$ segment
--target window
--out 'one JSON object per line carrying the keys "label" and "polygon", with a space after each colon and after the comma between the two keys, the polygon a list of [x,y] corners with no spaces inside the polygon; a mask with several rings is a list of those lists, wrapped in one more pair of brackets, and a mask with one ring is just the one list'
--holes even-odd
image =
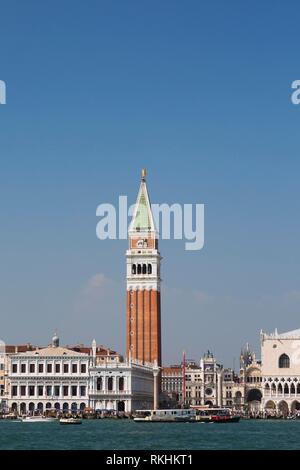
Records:
{"label": "window", "polygon": [[72,373],[77,373],[77,364],[72,364]]}
{"label": "window", "polygon": [[13,385],[12,388],[12,396],[17,396],[18,387],[15,385]]}
{"label": "window", "polygon": [[288,355],[284,354],[282,354],[279,358],[279,368],[289,368],[290,366],[290,360]]}
{"label": "window", "polygon": [[47,385],[46,388],[46,394],[47,396],[51,396],[52,394],[52,387],[51,385]]}
{"label": "window", "polygon": [[122,377],[120,377],[119,382],[119,390],[122,391],[124,390],[124,378]]}
{"label": "window", "polygon": [[29,372],[31,373],[35,373],[35,364],[30,364],[29,367]]}
{"label": "window", "polygon": [[71,388],[73,398],[75,396],[77,396],[77,386],[72,386]]}
{"label": "window", "polygon": [[61,364],[57,363],[55,365],[55,373],[60,373],[60,365]]}
{"label": "window", "polygon": [[148,274],[152,274],[152,265],[150,264],[148,264]]}
{"label": "window", "polygon": [[21,373],[26,373],[26,364],[21,364]]}
{"label": "window", "polygon": [[102,377],[98,377],[97,380],[97,391],[103,390],[102,389]]}
{"label": "window", "polygon": [[143,264],[142,271],[143,274],[146,274],[147,270],[147,268],[146,264]]}
{"label": "window", "polygon": [[12,367],[12,371],[13,373],[17,373],[18,369],[17,364],[13,364]]}
{"label": "window", "polygon": [[69,387],[67,386],[63,386],[63,394],[64,398],[66,396],[68,396],[69,392]]}
{"label": "window", "polygon": [[80,386],[80,396],[83,397],[86,395],[86,386]]}
{"label": "window", "polygon": [[43,387],[44,386],[40,385],[38,387],[38,396],[42,396],[43,394]]}
{"label": "window", "polygon": [[84,373],[82,374],[86,373],[86,364],[81,364],[81,373]]}
{"label": "window", "polygon": [[69,373],[69,364],[64,364],[63,367],[63,372],[65,373]]}
{"label": "window", "polygon": [[54,396],[59,397],[60,395],[60,387],[58,386],[54,386]]}
{"label": "window", "polygon": [[136,266],[134,263],[132,266],[132,274],[135,275],[136,273]]}
{"label": "window", "polygon": [[35,386],[29,386],[29,396],[34,396],[35,394]]}
{"label": "window", "polygon": [[47,373],[52,373],[52,364],[47,364]]}
{"label": "window", "polygon": [[43,373],[44,371],[44,364],[39,364],[38,367],[38,371],[39,373]]}
{"label": "window", "polygon": [[25,396],[26,394],[26,386],[22,385],[20,388],[20,394],[21,396]]}
{"label": "window", "polygon": [[114,378],[110,377],[108,379],[108,390],[111,391],[113,390],[113,379]]}
{"label": "window", "polygon": [[137,273],[140,274],[141,274],[142,269],[140,264],[138,264],[137,269]]}

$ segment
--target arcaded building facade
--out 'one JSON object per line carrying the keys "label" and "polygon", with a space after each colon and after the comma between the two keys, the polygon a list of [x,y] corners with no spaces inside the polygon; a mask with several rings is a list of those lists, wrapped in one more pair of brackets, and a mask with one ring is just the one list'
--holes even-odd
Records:
{"label": "arcaded building facade", "polygon": [[81,353],[59,346],[58,336],[54,336],[51,345],[45,348],[36,349],[31,351],[13,353],[8,356],[8,372],[7,383],[8,393],[7,400],[8,408],[12,411],[22,414],[32,413],[37,412],[42,413],[53,410],[60,412],[69,410],[76,411],[83,410],[88,406],[89,400],[88,394],[89,376],[89,354]]}
{"label": "arcaded building facade", "polygon": [[278,413],[284,415],[297,413],[300,409],[300,329],[288,332],[279,334],[277,330],[270,334],[261,332],[262,382],[263,388],[262,407],[264,411],[270,414]]}

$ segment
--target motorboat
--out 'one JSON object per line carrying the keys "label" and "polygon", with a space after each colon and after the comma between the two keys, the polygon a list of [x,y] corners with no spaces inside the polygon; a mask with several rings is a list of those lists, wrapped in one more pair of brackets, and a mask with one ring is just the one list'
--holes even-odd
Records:
{"label": "motorboat", "polygon": [[60,420],[59,421],[61,425],[75,425],[82,424],[82,419],[77,417],[66,417],[64,418],[60,418]]}
{"label": "motorboat", "polygon": [[240,421],[240,415],[236,415],[232,413],[232,411],[228,408],[215,407],[209,408],[203,407],[199,407],[196,411],[196,421],[202,423],[236,423]]}
{"label": "motorboat", "polygon": [[45,422],[52,422],[57,421],[57,418],[53,417],[37,416],[21,416],[19,420],[23,422],[27,422],[31,423],[38,422],[38,423]]}

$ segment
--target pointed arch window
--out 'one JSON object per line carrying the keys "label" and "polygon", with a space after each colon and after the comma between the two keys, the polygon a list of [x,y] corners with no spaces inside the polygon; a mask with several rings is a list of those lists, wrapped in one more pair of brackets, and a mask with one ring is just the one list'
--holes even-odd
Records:
{"label": "pointed arch window", "polygon": [[285,395],[289,394],[289,388],[287,383],[285,383],[284,388],[284,393]]}
{"label": "pointed arch window", "polygon": [[290,366],[290,359],[288,355],[284,353],[279,358],[279,363],[278,361],[279,367],[280,368],[289,368]]}

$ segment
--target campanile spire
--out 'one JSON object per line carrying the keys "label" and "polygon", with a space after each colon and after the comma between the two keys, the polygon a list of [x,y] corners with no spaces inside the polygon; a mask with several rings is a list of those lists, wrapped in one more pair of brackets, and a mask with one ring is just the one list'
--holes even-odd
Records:
{"label": "campanile spire", "polygon": [[160,289],[160,264],[161,258],[158,249],[158,236],[152,212],[146,181],[146,170],[143,168],[141,181],[133,215],[129,228],[129,246],[126,253],[127,267],[127,335],[126,348],[127,356],[140,361],[161,364],[161,312]]}

